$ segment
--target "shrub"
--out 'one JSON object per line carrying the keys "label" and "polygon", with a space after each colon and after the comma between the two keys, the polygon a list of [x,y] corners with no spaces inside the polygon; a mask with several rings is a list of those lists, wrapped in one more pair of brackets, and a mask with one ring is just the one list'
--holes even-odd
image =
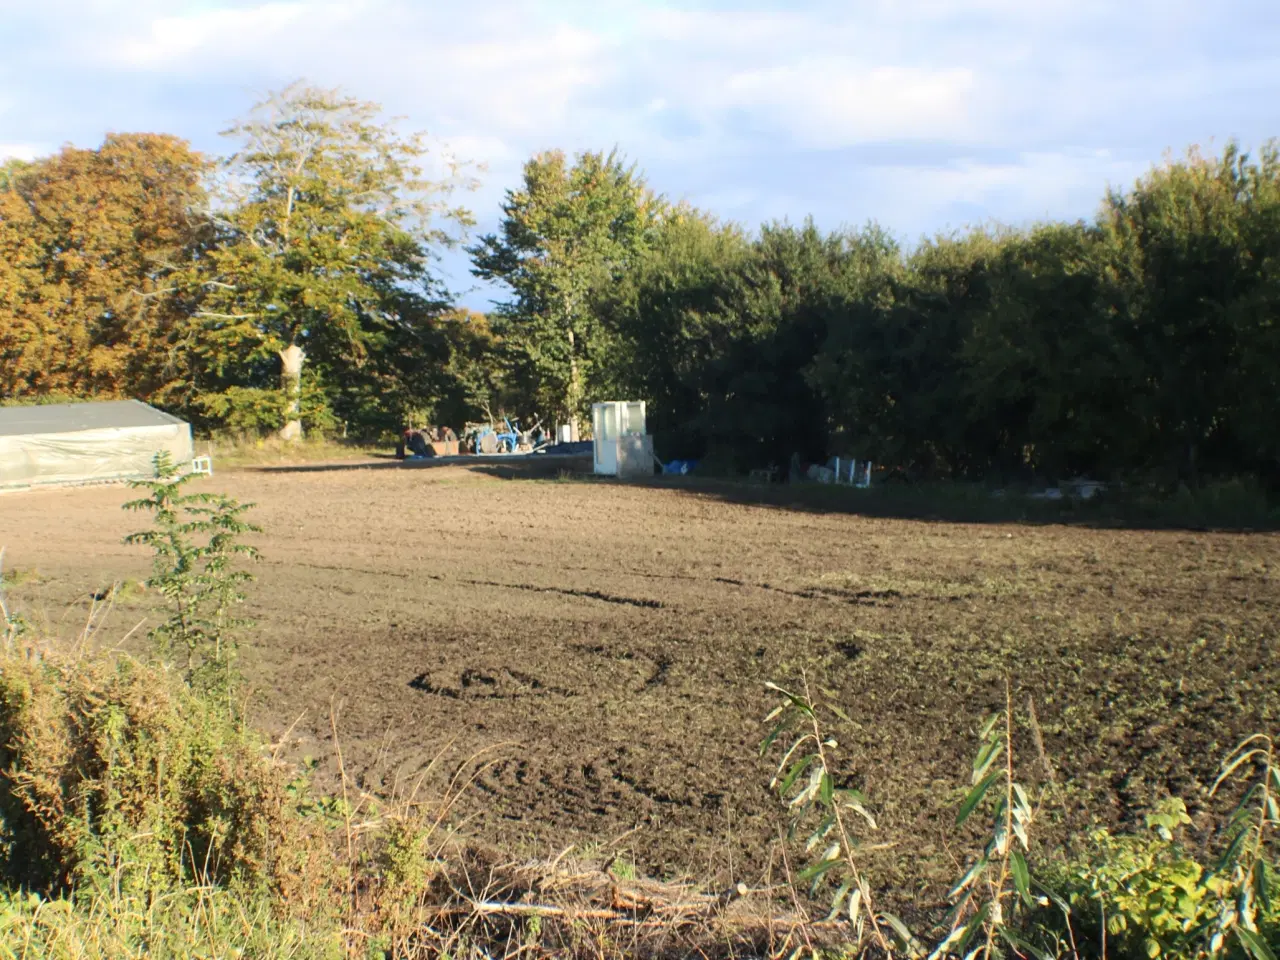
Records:
{"label": "shrub", "polygon": [[291,901],[309,897],[306,877],[321,851],[301,819],[289,815],[286,779],[267,760],[258,741],[223,711],[174,682],[167,671],[129,659],[68,659],[29,644],[6,651],[0,679],[0,882],[46,895],[76,888],[142,894],[195,884],[216,883],[273,891]]}
{"label": "shrub", "polygon": [[1090,835],[1087,853],[1050,869],[1045,879],[1069,904],[1075,937],[1085,955],[1144,958],[1178,954],[1179,945],[1210,918],[1214,898],[1224,892],[1225,880],[1206,876],[1203,868],[1175,839],[1175,830],[1191,822],[1181,799],[1169,799],[1146,818],[1148,833],[1118,836],[1101,829]]}
{"label": "shrub", "polygon": [[[1182,801],[1172,797],[1146,817],[1147,833],[1116,836],[1102,829],[1091,834],[1085,853],[1049,868],[1044,875],[1045,886],[1058,891],[1070,907],[1070,922],[1079,957],[1148,960],[1155,957],[1242,956],[1266,957],[1280,949],[1280,894],[1277,890],[1275,865],[1262,863],[1259,868],[1267,898],[1258,903],[1249,938],[1219,936],[1224,907],[1232,909],[1242,892],[1220,865],[1205,867],[1176,838],[1177,829],[1191,822]],[[1035,923],[1059,937],[1065,932],[1058,912],[1044,912]]]}

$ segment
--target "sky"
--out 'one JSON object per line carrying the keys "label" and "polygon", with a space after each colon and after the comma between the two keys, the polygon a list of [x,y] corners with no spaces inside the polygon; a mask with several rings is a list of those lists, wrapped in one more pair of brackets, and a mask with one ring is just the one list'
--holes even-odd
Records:
{"label": "sky", "polygon": [[[214,154],[231,148],[218,134],[266,93],[301,78],[375,101],[433,137],[439,151],[482,166],[481,187],[466,197],[482,233],[495,229],[503,192],[518,183],[522,162],[541,149],[618,149],[640,166],[654,190],[751,227],[766,221],[813,219],[828,230],[877,221],[905,242],[993,220],[1011,224],[1092,217],[1108,186],[1124,187],[1167,154],[1197,143],[1212,151],[1234,137],[1249,149],[1280,133],[1280,7],[1275,0],[765,0],[662,2],[655,0],[478,0],[0,0],[0,156],[36,157],[66,144],[95,146],[108,131],[163,131]],[[466,304],[482,309],[502,291],[477,286],[461,253],[443,260],[445,279]]]}

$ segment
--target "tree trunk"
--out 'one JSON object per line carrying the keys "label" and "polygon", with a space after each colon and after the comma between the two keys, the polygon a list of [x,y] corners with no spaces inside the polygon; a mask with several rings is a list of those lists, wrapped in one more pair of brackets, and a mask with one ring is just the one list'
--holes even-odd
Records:
{"label": "tree trunk", "polygon": [[567,401],[571,442],[577,442],[579,438],[579,428],[578,409],[580,402],[580,388],[578,368],[576,357],[576,345],[574,331],[571,329],[567,331],[570,356],[570,375],[567,393]]}
{"label": "tree trunk", "polygon": [[303,434],[300,413],[301,377],[306,352],[294,343],[278,352],[282,362],[282,386],[286,399],[286,421],[279,434],[280,439],[291,442],[301,441]]}

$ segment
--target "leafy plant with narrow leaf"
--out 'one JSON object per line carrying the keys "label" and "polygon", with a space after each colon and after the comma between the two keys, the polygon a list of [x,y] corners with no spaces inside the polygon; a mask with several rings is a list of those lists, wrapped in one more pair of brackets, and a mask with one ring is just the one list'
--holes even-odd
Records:
{"label": "leafy plant with narrow leaf", "polygon": [[1020,954],[1040,955],[1041,951],[1020,937],[1012,920],[1020,904],[1025,910],[1048,901],[1033,894],[1027,857],[1030,847],[1030,831],[1037,811],[1025,787],[1015,779],[1015,758],[1013,746],[1014,716],[1011,693],[1007,680],[1005,709],[994,713],[985,720],[979,734],[980,746],[972,762],[971,787],[957,812],[956,827],[962,826],[991,797],[995,798],[990,834],[982,852],[949,893],[953,906],[948,915],[949,932],[932,953],[931,960],[948,955],[991,958],[1006,945]]}
{"label": "leafy plant with narrow leaf", "polygon": [[856,788],[837,786],[832,760],[839,743],[825,730],[823,711],[848,722],[849,717],[834,704],[817,704],[806,680],[802,693],[794,693],[770,682],[765,686],[780,695],[780,702],[765,719],[774,724],[760,748],[762,758],[778,740],[788,741],[770,785],[790,811],[789,840],[807,831],[804,849],[808,862],[794,878],[798,883],[808,883],[811,896],[825,885],[836,888],[830,900],[829,921],[846,914],[852,924],[857,948],[869,942],[888,955],[894,953],[894,940],[909,956],[922,953],[919,943],[899,917],[875,910],[870,886],[857,858],[860,842],[856,827],[875,830],[876,823],[865,795]]}
{"label": "leafy plant with narrow leaf", "polygon": [[1211,796],[1238,771],[1252,769],[1256,774],[1228,819],[1226,830],[1226,847],[1211,876],[1224,885],[1210,933],[1209,952],[1213,957],[1223,954],[1233,941],[1254,960],[1276,960],[1275,944],[1280,940],[1280,893],[1275,888],[1277,856],[1274,851],[1276,830],[1280,825],[1280,775],[1274,738],[1258,733],[1242,741],[1227,757],[1211,791]]}

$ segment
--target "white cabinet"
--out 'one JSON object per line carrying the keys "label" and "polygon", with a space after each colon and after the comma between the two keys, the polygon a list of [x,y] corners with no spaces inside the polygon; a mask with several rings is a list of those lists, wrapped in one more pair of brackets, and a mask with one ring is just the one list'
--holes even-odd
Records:
{"label": "white cabinet", "polygon": [[645,433],[645,403],[641,401],[610,401],[592,405],[594,465],[595,474],[624,477],[633,476],[651,476],[653,472],[653,453],[652,438]]}

